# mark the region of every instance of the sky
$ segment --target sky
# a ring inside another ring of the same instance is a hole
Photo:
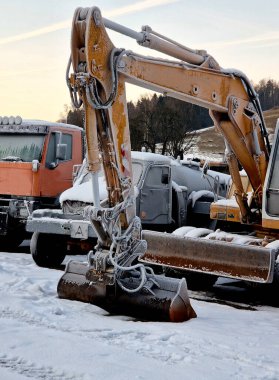
[[[99,6],[103,16],[137,31],[141,30],[141,25],[150,25],[152,29],[194,49],[205,49],[225,68],[236,68],[242,71],[255,83],[264,78],[279,80],[279,22],[279,2],[275,0],[233,0],[215,0],[210,2],[206,0],[129,0],[97,0],[93,2],[86,0],[50,0],[46,1],[28,0],[0,0],[0,47],[1,51],[0,70],[0,116],[20,115],[24,118],[42,119],[54,121],[60,118],[64,111],[65,105],[70,105],[70,99],[65,80],[66,67],[70,53],[70,39],[72,18],[76,7]],[[114,45],[149,55],[159,56],[158,53],[139,47],[135,41],[115,33],[110,33]],[[146,90],[135,86],[127,85],[127,100],[136,100],[142,95],[146,94]]]

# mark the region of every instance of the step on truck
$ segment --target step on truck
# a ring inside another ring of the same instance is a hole
[[[0,250],[15,250],[28,235],[25,228],[27,218],[34,210],[42,208],[59,208],[59,196],[66,189],[72,186],[72,175],[74,166],[82,163],[83,147],[83,130],[75,125],[37,120],[24,120],[20,117],[5,117],[0,117]]]

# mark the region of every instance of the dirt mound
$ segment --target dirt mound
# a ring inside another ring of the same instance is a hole
[[[224,141],[221,134],[214,127],[210,127],[200,130],[196,131],[195,141],[193,145],[189,150],[186,156],[193,158],[198,158],[202,159],[207,158],[213,160],[222,161],[224,157],[225,146]],[[279,119],[279,107],[264,111],[264,117],[271,141],[275,130],[277,119]]]

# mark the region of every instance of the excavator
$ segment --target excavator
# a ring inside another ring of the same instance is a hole
[[[138,32],[102,17],[100,10],[96,7],[77,9],[73,17],[71,44],[71,55],[67,70],[67,82],[74,107],[84,106],[88,167],[92,177],[93,206],[88,206],[85,211],[98,236],[98,242],[94,250],[89,252],[86,263],[70,261],[58,285],[58,297],[92,303],[114,313],[124,313],[146,319],[179,322],[196,317],[188,296],[185,279],[168,277],[154,273],[153,268],[157,266],[266,284],[278,281],[278,243],[279,213],[277,198],[279,193],[277,149],[279,138],[278,133],[271,149],[258,97],[247,77],[238,70],[221,68],[215,59],[203,50],[193,50],[145,26]],[[135,196],[132,181],[130,138],[125,91],[125,83],[130,83],[194,104],[207,108],[216,128],[223,136],[226,147],[226,156],[232,180],[230,200],[212,202],[210,218],[235,223],[242,234],[235,234],[198,228],[185,227],[173,234],[141,230],[140,220],[135,216]],[[169,58],[157,58],[141,55],[128,50],[116,48],[109,37],[107,29],[126,35],[136,40],[140,45],[165,54]],[[102,163],[108,188],[108,199],[100,202],[98,191],[98,174]],[[245,171],[247,180],[245,184],[239,170],[240,165]],[[74,71],[70,76],[71,65]],[[248,230],[250,235],[243,235]]]

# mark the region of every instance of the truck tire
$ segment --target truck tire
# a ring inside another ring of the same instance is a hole
[[[32,236],[30,244],[30,249],[33,259],[37,265],[41,267],[52,268],[60,266],[64,260],[67,253],[67,243],[65,239],[59,235],[51,234],[47,234],[35,232]]]

